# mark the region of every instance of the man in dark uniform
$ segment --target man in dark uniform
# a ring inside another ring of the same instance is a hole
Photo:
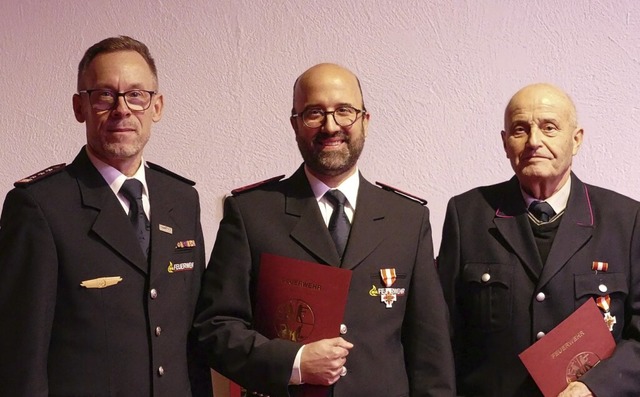
[[[204,252],[198,195],[191,182],[143,160],[143,149],[149,138],[152,124],[161,119],[164,97],[159,93],[155,63],[144,43],[122,36],[103,40],[88,49],[79,65],[77,94],[72,97],[76,120],[86,124],[87,143],[70,165],[57,165],[19,181],[6,197],[0,223],[0,395],[16,397],[61,396],[157,396],[174,397],[211,394],[210,376],[206,364],[200,367],[190,347],[195,340],[189,336],[204,266]]]
[[[506,106],[502,139],[505,151],[516,174],[511,180],[492,186],[481,187],[452,198],[448,205],[438,263],[438,268],[453,323],[453,336],[459,394],[464,396],[521,397],[542,395],[517,356],[551,330],[589,299],[598,300],[604,319],[616,319],[608,323],[617,346],[611,358],[602,361],[562,392],[561,397],[608,397],[638,396],[640,392],[640,228],[640,206],[638,202],[611,191],[585,184],[571,172],[572,159],[583,142],[583,131],[577,123],[575,106],[567,94],[549,84],[535,84],[519,90]]]
[[[298,391],[298,384],[332,385],[333,396],[454,396],[453,364],[448,329],[448,315],[434,267],[429,212],[423,205],[401,195],[376,187],[363,178],[355,165],[363,148],[370,116],[365,109],[358,80],[352,72],[333,64],[320,64],[309,69],[298,78],[294,86],[294,103],[291,122],[304,163],[290,178],[279,182],[271,181],[242,191],[225,200],[225,210],[201,292],[201,305],[195,326],[210,355],[213,368],[252,392],[283,397]],[[342,336],[306,344],[285,340],[269,340],[253,328],[260,255],[266,253],[352,270],[352,276],[343,324],[338,331]],[[385,283],[405,293],[387,305],[375,291]],[[335,217],[342,217],[341,228],[346,226],[345,241],[334,240],[328,229]],[[395,273],[396,277],[385,279],[381,275]]]

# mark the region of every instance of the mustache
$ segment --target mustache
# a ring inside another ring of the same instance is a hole
[[[328,139],[340,139],[346,141],[344,142],[349,142],[350,139],[348,134],[345,133],[341,131],[333,134],[331,134],[324,132],[320,132],[316,134],[314,138],[314,142],[319,142]]]

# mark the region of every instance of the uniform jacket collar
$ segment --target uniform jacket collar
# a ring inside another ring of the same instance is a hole
[[[385,236],[384,221],[386,213],[383,196],[384,192],[370,183],[360,174],[360,184],[355,214],[353,220],[349,240],[341,263],[333,242],[320,213],[317,202],[302,167],[301,167],[286,181],[285,196],[285,214],[300,218],[291,231],[290,237],[308,250],[321,261],[330,265],[351,269],[357,266],[378,246]]]
[[[90,161],[83,146],[80,152],[68,168],[70,174],[76,178],[80,192],[82,202],[84,206],[92,208],[97,211],[90,230],[122,256],[141,271],[145,273],[149,272],[149,263],[141,251],[131,224],[116,196]],[[172,237],[168,234],[159,232],[159,224],[169,225],[176,225],[175,220],[171,219],[171,214],[174,204],[163,190],[157,174],[151,170],[147,170],[146,176],[153,216],[151,220],[151,260],[155,257],[166,257],[169,253],[159,251],[163,246],[165,250],[173,248],[172,242],[163,241]],[[162,271],[161,266],[157,271]]]
[[[507,184],[505,193],[496,211],[494,222],[499,232],[520,258],[527,269],[535,275],[539,276],[538,287],[545,285],[592,236],[595,224],[588,187],[572,173],[571,175],[572,181],[570,197],[558,230],[553,242],[546,264],[542,265],[529,222],[527,212],[519,187],[518,179],[514,176]]]

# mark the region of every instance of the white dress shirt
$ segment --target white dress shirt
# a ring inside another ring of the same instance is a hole
[[[88,150],[86,150],[88,156],[91,162],[102,176],[111,189],[117,197],[125,212],[125,213],[129,214],[129,202],[119,191],[122,186],[127,179],[131,179],[115,168],[105,163],[97,158]],[[142,159],[140,166],[132,178],[139,180],[143,184],[142,198],[143,206],[147,219],[151,219],[150,214],[150,204],[147,183],[146,185],[145,170],[145,161]]]

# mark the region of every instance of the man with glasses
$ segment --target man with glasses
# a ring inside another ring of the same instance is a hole
[[[89,48],[79,64],[77,93],[73,97],[74,117],[86,126],[87,143],[71,164],[54,166],[17,182],[6,198],[0,220],[0,381],[0,395],[16,397],[55,396],[146,396],[186,397],[211,395],[210,373],[204,361],[198,361],[190,331],[205,261],[198,195],[191,182],[143,159],[143,149],[150,136],[152,124],[161,119],[164,97],[159,93],[155,62],[144,44],[127,36],[107,38]]]
[[[236,190],[225,202],[225,209],[204,281],[195,325],[200,339],[209,353],[212,367],[253,393],[275,396],[297,395],[300,384],[326,385],[335,397],[368,396],[455,396],[452,354],[449,340],[447,311],[434,266],[429,213],[423,201],[376,187],[362,177],[356,166],[367,135],[370,115],[365,108],[359,82],[353,73],[335,64],[319,64],[304,72],[295,82],[291,122],[304,163],[290,178],[282,181],[275,180]],[[280,339],[269,340],[253,328],[257,278],[263,252],[351,270],[352,276],[343,322],[335,337],[306,344]],[[390,295],[385,299],[379,292],[387,287]]]

